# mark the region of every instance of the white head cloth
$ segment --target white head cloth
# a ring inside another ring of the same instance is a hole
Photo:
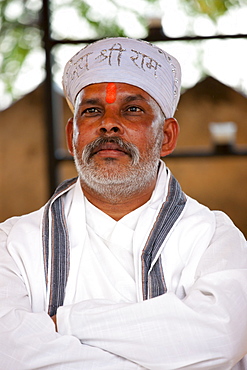
[[[161,49],[154,45],[145,41],[120,37],[115,38],[106,38],[88,45],[82,49],[69,60],[65,67],[63,77],[63,85],[65,96],[72,111],[74,111],[74,106],[77,94],[85,87],[92,84],[106,82],[114,82],[125,83],[136,86],[144,90],[158,103],[166,117],[169,118],[173,116],[177,106],[180,97],[181,75],[180,65],[176,59]]]

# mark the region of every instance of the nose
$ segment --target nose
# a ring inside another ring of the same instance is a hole
[[[98,128],[98,133],[101,135],[117,135],[115,134],[122,135],[124,132],[124,128],[122,123],[121,122],[120,117],[112,112],[105,112],[105,113],[101,122]]]

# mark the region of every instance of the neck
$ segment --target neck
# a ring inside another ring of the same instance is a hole
[[[108,197],[105,195],[98,193],[94,190],[90,188],[84,183],[81,180],[81,186],[84,194],[88,201],[112,218],[117,221],[129,213],[146,203],[151,197],[156,183],[156,179],[154,179],[146,188],[139,192],[132,193],[127,196],[118,196],[116,191],[114,197]]]

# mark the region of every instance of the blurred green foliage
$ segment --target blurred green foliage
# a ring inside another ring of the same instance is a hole
[[[39,17],[39,10],[35,7],[30,7],[27,1],[19,2],[15,0],[0,0],[0,77],[1,81],[5,86],[5,91],[13,95],[13,82],[16,78],[27,56],[33,48],[36,48],[40,43],[41,37]],[[39,8],[41,8],[41,4],[39,4]]]
[[[221,16],[225,14],[230,8],[235,7],[239,7],[245,4],[247,4],[247,0],[181,0],[179,1],[183,2],[188,12],[191,12],[195,14],[195,15],[202,14],[209,16],[213,21],[215,21]]]
[[[42,0],[0,0],[0,81],[4,86],[5,92],[11,94],[13,101],[17,96],[13,87],[13,83],[17,77],[27,57],[33,49],[42,47]],[[124,29],[118,23],[117,19],[110,17],[95,17],[90,0],[85,1],[79,0],[55,0],[50,2],[51,13],[55,13],[58,8],[67,7],[73,7],[79,16],[85,19],[89,27],[93,32],[96,38],[111,36],[125,36]],[[121,2],[113,0],[106,1],[117,9],[121,8],[135,13],[136,18],[142,25],[146,26],[144,17],[139,14],[139,12],[127,7]],[[158,2],[158,0],[143,0],[143,2],[153,4]]]
[[[42,0],[0,0],[0,81],[4,86],[5,92],[11,94],[13,100],[16,98],[13,83],[17,77],[27,57],[33,49],[42,47]],[[59,7],[73,7],[76,11],[87,23],[97,37],[118,36],[125,36],[125,32],[122,26],[118,22],[117,18],[111,17],[107,17],[95,16],[95,9],[92,9],[91,0],[54,0],[50,2],[53,13]],[[247,0],[179,0],[187,12],[195,14],[205,14],[214,20],[228,11],[231,7],[240,6],[247,1]],[[130,9],[122,1],[112,0],[107,0],[109,4],[117,9],[127,10],[132,12],[140,24],[147,28],[147,21],[139,10]],[[160,0],[142,0],[147,4],[158,4]]]

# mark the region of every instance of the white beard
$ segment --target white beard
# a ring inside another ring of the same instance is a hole
[[[94,142],[86,146],[81,154],[76,150],[74,143],[73,142],[75,156],[74,157],[76,168],[82,183],[96,193],[102,196],[112,203],[117,203],[121,198],[136,194],[137,194],[147,187],[157,176],[158,166],[160,155],[161,146],[163,138],[163,132],[162,128],[156,129],[150,140],[144,155],[141,157],[138,149],[134,144],[126,143],[131,159],[128,164],[118,164],[114,158],[105,158],[105,165],[99,165],[94,162],[93,156],[90,156],[91,150],[87,148],[94,144]],[[123,141],[122,140],[117,137],[118,143]],[[104,137],[104,139],[114,139],[105,137]]]

